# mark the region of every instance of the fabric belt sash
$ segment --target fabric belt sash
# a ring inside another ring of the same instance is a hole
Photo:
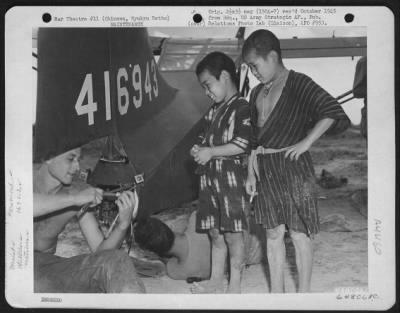
[[[257,160],[257,155],[260,154],[270,154],[282,152],[288,150],[289,147],[279,148],[281,149],[266,148],[262,146],[258,146],[256,150],[255,151],[255,156],[252,161],[253,161],[253,163],[252,165],[255,173],[258,180],[260,180],[259,170]]]

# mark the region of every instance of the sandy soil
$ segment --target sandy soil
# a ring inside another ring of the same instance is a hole
[[[348,178],[348,184],[339,188],[329,189],[318,188],[319,196],[321,231],[314,239],[314,262],[311,292],[332,292],[338,287],[368,287],[367,208],[366,202],[362,195],[367,189],[367,149],[365,140],[361,138],[357,129],[351,128],[343,134],[333,137],[321,138],[312,149],[312,154],[318,178],[323,168],[338,177],[342,176]],[[265,293],[269,291],[269,279],[267,264],[263,263],[246,267],[243,273],[242,288],[242,293]],[[65,256],[70,256],[89,251],[76,223],[70,223],[60,237],[57,254]],[[190,293],[190,285],[184,281],[174,281],[165,275],[158,278],[142,277],[148,293]],[[296,292],[296,273],[294,249],[290,239],[286,239],[287,258],[285,276],[285,292]],[[90,150],[84,150],[85,154],[83,161],[89,168],[96,153]]]

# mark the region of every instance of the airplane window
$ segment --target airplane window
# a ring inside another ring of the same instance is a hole
[[[161,71],[193,71],[198,62],[207,54],[214,51],[222,51],[235,60],[239,57],[241,49],[236,40],[222,40],[204,39],[200,40],[192,39],[178,39],[174,38],[172,39],[168,39],[163,46],[161,57],[159,63],[159,67]]]
[[[197,54],[201,52],[204,47],[204,45],[200,45],[182,44],[168,44],[165,49],[165,53],[170,54]]]
[[[165,55],[162,60],[162,61],[159,66],[160,71],[182,70],[190,70],[196,60],[198,55]]]

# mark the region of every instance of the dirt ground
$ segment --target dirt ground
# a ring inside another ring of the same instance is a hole
[[[365,198],[367,187],[367,150],[366,141],[359,135],[359,130],[353,127],[338,136],[321,138],[311,149],[317,176],[319,178],[324,168],[335,176],[347,178],[348,184],[337,188],[327,189],[318,186],[319,204],[319,211],[321,226],[321,232],[314,238],[314,262],[311,287],[311,292],[333,293],[336,287],[368,287],[367,204]],[[265,262],[244,268],[242,283],[242,293],[269,293],[269,283],[268,267]],[[89,251],[76,223],[70,223],[60,237],[57,254],[64,256],[71,256]],[[190,285],[184,281],[175,281],[164,275],[160,277],[142,277],[148,293],[190,293]],[[296,292],[296,269],[294,248],[289,238],[286,242],[287,258],[285,276],[285,292]],[[85,149],[83,161],[84,166],[90,167],[97,152]],[[174,218],[172,213],[168,219]]]

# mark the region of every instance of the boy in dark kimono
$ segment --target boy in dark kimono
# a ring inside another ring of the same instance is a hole
[[[233,60],[221,52],[213,52],[208,55],[197,65],[196,72],[199,82],[204,89],[207,96],[215,102],[205,116],[204,120],[205,126],[204,133],[199,136],[199,144],[193,146],[190,153],[199,165],[200,185],[199,200],[196,227],[197,231],[208,231],[211,238],[211,276],[210,281],[194,285],[192,292],[223,292],[223,284],[225,264],[228,250],[230,258],[230,276],[227,293],[240,293],[241,270],[244,263],[244,246],[243,231],[247,229],[246,210],[248,206],[245,198],[246,194],[245,189],[246,170],[242,163],[248,147],[250,132],[250,114],[248,102],[239,96],[237,89],[236,70]]]
[[[255,203],[255,221],[265,226],[267,234],[267,254],[271,278],[271,292],[284,292],[284,275],[285,253],[284,236],[287,226],[295,249],[298,274],[298,292],[308,292],[310,288],[313,255],[312,238],[319,230],[317,199],[314,189],[315,175],[309,150],[312,144],[324,133],[333,134],[343,131],[350,125],[350,121],[339,104],[334,98],[307,76],[285,68],[282,62],[279,39],[271,32],[266,30],[259,30],[252,33],[246,40],[243,47],[242,56],[252,72],[261,83],[252,90],[250,98],[251,126],[250,152],[248,167],[248,177],[246,183],[246,191],[250,194],[258,193]]]

